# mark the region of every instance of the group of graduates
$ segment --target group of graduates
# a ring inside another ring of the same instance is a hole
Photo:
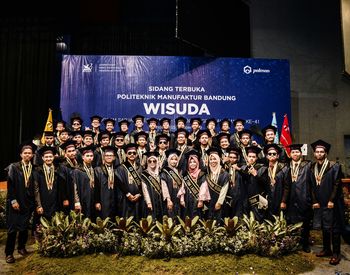
[[[145,117],[138,115],[132,118],[135,129],[129,132],[130,120],[118,121],[119,131],[115,131],[116,120],[93,115],[89,126],[84,128],[81,117],[71,117],[70,127],[63,121],[58,121],[54,132],[45,132],[45,143],[37,147],[33,142],[26,142],[20,145],[20,161],[7,166],[8,178],[7,218],[8,234],[5,252],[7,263],[15,262],[13,255],[18,231],[18,252],[25,256],[29,220],[34,211],[34,224],[40,224],[40,217],[51,218],[56,211],[80,211],[93,221],[98,217],[133,217],[137,221],[150,215],[156,220],[162,220],[163,215],[180,218],[199,216],[204,219],[214,219],[221,223],[224,217],[241,216],[252,212],[259,222],[270,219],[284,211],[288,222],[292,224],[302,222],[301,246],[305,252],[310,252],[309,235],[311,225],[323,231],[323,250],[316,255],[321,257],[330,256],[330,264],[338,264],[340,260],[340,236],[342,225],[342,191],[340,183],[342,175],[340,164],[327,159],[331,145],[321,139],[312,143],[315,161],[306,161],[302,155],[301,144],[291,144],[289,156],[281,145],[274,143],[277,129],[270,124],[261,130],[265,142],[260,145],[252,139],[254,134],[245,127],[245,119],[237,119],[232,122],[235,129],[232,134],[230,119],[224,119],[217,123],[216,119],[207,119],[204,124],[201,118],[190,118],[190,131],[186,130],[187,118],[176,117],[176,132],[170,132],[171,119],[147,118],[148,132],[144,130]],[[102,122],[105,126],[104,131],[100,127]],[[219,123],[220,132],[215,132]]]

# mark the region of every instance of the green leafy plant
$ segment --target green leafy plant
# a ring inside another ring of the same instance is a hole
[[[184,221],[178,215],[177,218],[183,231],[185,234],[189,234],[193,232],[195,228],[196,227],[199,220],[199,216],[195,216],[192,220],[190,217],[186,216]]]
[[[164,216],[163,219],[163,223],[161,223],[158,221],[156,221],[156,225],[162,236],[165,241],[170,241],[172,237],[176,235],[181,229],[181,225],[176,225],[173,220],[173,219],[166,216]]]
[[[133,218],[135,218],[132,216],[126,219],[122,217],[121,218],[117,216],[116,219],[117,230],[118,229],[127,232],[131,232],[134,228],[135,224],[134,226]]]
[[[231,237],[235,235],[237,230],[239,229],[241,225],[239,224],[239,220],[237,216],[236,216],[232,218],[225,217],[227,218],[224,218],[224,227],[228,236]]]
[[[151,217],[150,215],[146,218],[142,218],[139,222],[139,223],[134,222],[138,227],[139,228],[141,233],[143,236],[147,236],[148,234],[152,233],[154,229],[156,226],[153,221],[152,215]]]

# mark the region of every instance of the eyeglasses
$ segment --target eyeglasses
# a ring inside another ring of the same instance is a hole
[[[152,159],[147,161],[149,162],[147,163],[156,163],[156,160]]]
[[[166,144],[168,142],[166,141],[159,141],[159,144]]]
[[[277,156],[277,153],[268,153],[269,156]]]
[[[117,138],[116,141],[124,141],[124,139],[122,138]]]
[[[127,154],[130,155],[136,155],[137,154],[136,151],[128,151]]]

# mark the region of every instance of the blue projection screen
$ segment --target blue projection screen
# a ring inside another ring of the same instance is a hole
[[[263,127],[272,121],[272,111],[276,113],[278,127],[282,125],[283,115],[287,114],[290,119],[290,75],[289,64],[288,60],[266,59],[212,58],[177,56],[109,56],[87,55],[64,55],[62,61],[61,96],[60,102],[63,118],[68,121],[72,113],[79,113],[84,121],[84,126],[90,126],[89,116],[96,114],[101,116],[114,118],[118,121],[122,119],[130,119],[137,114],[143,115],[147,118],[154,117],[158,118],[167,117],[173,119],[179,116],[184,116],[189,119],[193,117],[200,117],[204,120],[213,117],[219,120],[225,118],[233,119],[240,118],[247,119],[247,129],[250,124],[257,124]]]

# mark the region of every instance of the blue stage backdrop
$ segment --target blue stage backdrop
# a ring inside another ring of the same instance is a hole
[[[154,117],[158,118],[167,117],[172,119],[172,129],[174,125],[174,120],[177,116],[194,117],[200,117],[204,120],[213,117],[219,120],[225,118],[233,119],[238,118],[243,118],[247,120],[246,129],[252,124],[257,124],[261,129],[272,121],[272,111],[276,113],[278,128],[281,129],[284,113],[290,118],[290,79],[289,62],[285,60],[263,59],[217,58],[166,56],[102,56],[64,55],[62,63],[61,98],[61,106],[63,117],[68,122],[72,113],[79,113],[84,121],[84,126],[90,127],[89,117],[95,113],[103,117],[112,117],[118,121],[125,118],[130,119],[137,114],[143,115],[147,118]]]

